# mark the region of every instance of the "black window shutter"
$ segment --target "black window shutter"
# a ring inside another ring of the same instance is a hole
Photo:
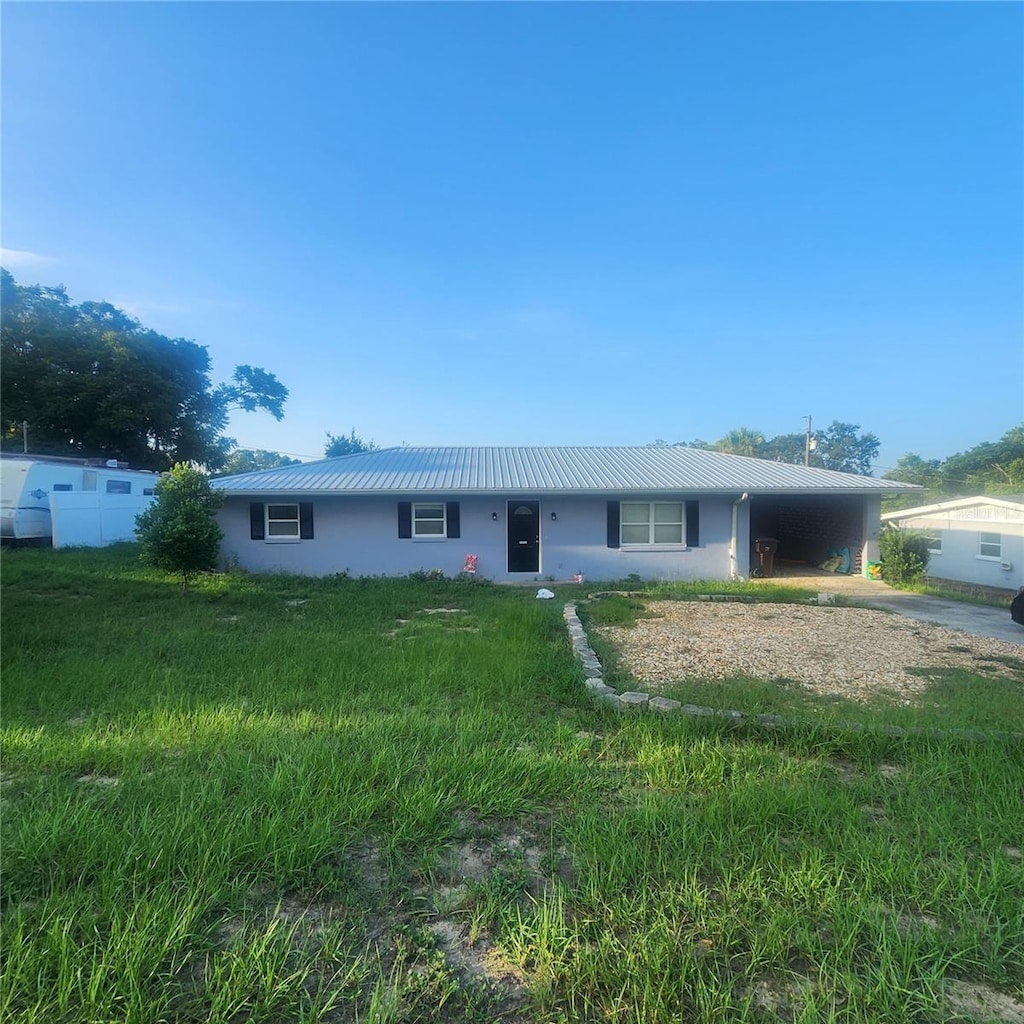
[[[452,539],[460,537],[460,507],[458,502],[448,502],[446,505],[447,537]]]
[[[607,501],[607,546],[610,548],[620,548],[620,503],[617,501]]]
[[[699,501],[685,501],[685,508],[686,530],[686,543],[687,547],[699,547]]]
[[[254,502],[250,504],[250,536],[252,540],[263,540],[265,536],[264,515],[264,504]]]
[[[412,502],[398,502],[398,538],[411,538],[412,534]]]
[[[300,538],[305,540],[314,539],[313,514],[313,502],[299,503]]]

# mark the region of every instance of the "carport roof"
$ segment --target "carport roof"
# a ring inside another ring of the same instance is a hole
[[[875,494],[921,489],[906,483],[684,447],[654,446],[646,447],[397,447],[214,479],[211,486],[229,495],[330,494],[368,495],[373,494],[601,494],[714,493]]]

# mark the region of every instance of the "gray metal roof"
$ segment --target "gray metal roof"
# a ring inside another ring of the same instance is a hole
[[[900,482],[683,447],[399,447],[214,479],[211,486],[228,494],[435,494],[439,495],[512,493],[527,494],[567,493],[590,494],[656,493],[660,492],[875,493],[920,489]]]

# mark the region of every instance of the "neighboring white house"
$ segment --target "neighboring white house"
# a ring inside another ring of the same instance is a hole
[[[150,471],[132,470],[115,460],[85,459],[4,454],[0,458],[0,537],[9,540],[51,540],[53,547],[84,546],[101,546],[135,537],[135,517],[152,503],[159,474]]]
[[[759,537],[778,540],[778,559],[816,566],[836,550],[848,549],[853,572],[877,558],[882,494],[919,488],[898,482],[689,448],[665,447],[393,448],[215,479],[210,484],[227,499],[218,517],[223,531],[222,558],[253,571],[282,571],[305,574],[399,575],[433,568],[453,576],[468,567],[494,580],[570,579],[579,574],[591,579],[723,579],[747,577],[756,563],[755,543]]]
[[[1024,496],[975,496],[886,513],[881,518],[884,523],[925,532],[932,538],[928,577],[1014,590],[1024,586]]]

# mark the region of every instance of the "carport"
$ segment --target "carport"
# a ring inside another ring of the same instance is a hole
[[[854,494],[752,494],[750,500],[749,565],[759,565],[754,546],[758,538],[776,538],[779,543],[775,558],[776,567],[784,570],[790,566],[819,566],[833,552],[849,549],[851,561],[850,574],[861,574],[867,561],[877,559],[878,518],[880,511],[880,498],[874,495]]]

